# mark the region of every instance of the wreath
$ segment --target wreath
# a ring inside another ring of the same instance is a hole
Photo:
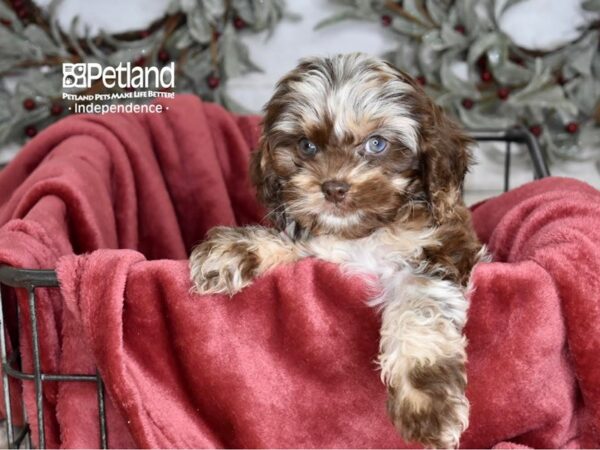
[[[92,36],[87,28],[82,36],[78,35],[78,18],[73,20],[68,30],[61,29],[55,17],[59,0],[53,0],[47,9],[43,10],[30,0],[0,0],[0,145],[34,136],[43,128],[72,112],[70,102],[62,99],[62,63],[98,63],[104,66],[128,62],[135,66],[161,66],[175,62],[176,92],[192,92],[206,100],[220,103],[231,109],[241,109],[222,89],[229,78],[260,70],[250,59],[248,49],[240,40],[240,32],[256,33],[266,30],[271,31],[283,17],[295,18],[286,12],[284,0],[173,0],[164,16],[144,29],[114,34],[100,32]],[[100,81],[81,91],[77,94],[99,94],[108,90]]]
[[[458,117],[463,124],[471,128],[509,127],[513,125],[526,126],[539,140],[550,159],[600,159],[600,20],[593,21],[582,30],[579,38],[561,48],[549,52],[532,51],[522,48],[500,29],[499,19],[509,7],[524,0],[415,0],[389,1],[337,0],[346,7],[338,14],[320,23],[321,27],[349,19],[376,21],[389,30],[398,44],[396,50],[383,56],[390,62],[413,76],[439,104]],[[581,5],[591,12],[600,12],[600,0],[588,0]],[[456,67],[462,68],[463,75],[457,75]]]

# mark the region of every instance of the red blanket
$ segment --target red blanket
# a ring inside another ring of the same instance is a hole
[[[23,267],[58,267],[62,299],[56,291],[40,290],[39,309],[44,371],[93,373],[97,366],[108,388],[109,444],[114,447],[404,447],[385,413],[385,391],[376,370],[379,318],[365,303],[366,289],[361,279],[343,276],[334,265],[310,259],[276,269],[233,298],[190,295],[186,254],[209,228],[217,224],[241,224],[259,221],[263,214],[253,198],[246,173],[248,154],[257,139],[257,118],[234,117],[217,106],[186,96],[163,102],[169,111],[161,115],[72,117],[41,133],[0,176],[0,261]],[[461,442],[466,447],[526,445],[538,447],[599,446],[600,438],[600,193],[578,181],[554,178],[536,182],[475,207],[474,220],[481,239],[489,244],[496,262],[478,265],[474,273],[475,288],[468,325],[470,425]],[[44,403],[48,446],[87,447],[98,445],[95,385],[82,383],[59,383],[46,386]],[[27,322],[21,321],[23,368],[31,370]],[[24,383],[27,413],[36,430],[32,385]]]

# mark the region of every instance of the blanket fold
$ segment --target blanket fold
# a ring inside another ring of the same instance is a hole
[[[57,268],[61,290],[39,290],[43,367],[45,372],[101,373],[108,395],[107,411],[110,447],[411,447],[400,439],[385,413],[385,391],[374,363],[378,348],[379,313],[366,305],[367,289],[362,279],[343,275],[335,265],[312,259],[274,269],[234,297],[191,295],[186,256],[211,226],[256,223],[265,215],[254,199],[247,177],[248,156],[258,137],[258,118],[238,117],[188,95],[160,102],[169,107],[165,114],[78,116],[59,122],[32,141],[0,176],[0,262],[22,267]],[[474,207],[473,218],[478,235],[489,247],[495,260],[477,266],[473,274],[474,290],[467,328],[470,425],[461,442],[462,447],[591,447],[600,446],[600,280],[600,192],[575,180],[551,178],[534,182]],[[49,447],[93,447],[99,445],[95,385],[82,383],[48,384],[44,402]],[[20,325],[23,367],[31,370],[27,322]],[[24,383],[25,406],[37,439],[32,385]]]

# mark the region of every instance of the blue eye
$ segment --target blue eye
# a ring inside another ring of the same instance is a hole
[[[305,138],[304,138],[299,141],[299,149],[301,153],[307,156],[312,156],[316,153],[318,149],[316,145],[312,142]]]
[[[373,154],[379,154],[383,152],[387,147],[388,143],[385,139],[380,136],[373,136],[366,141],[364,147],[367,152]]]

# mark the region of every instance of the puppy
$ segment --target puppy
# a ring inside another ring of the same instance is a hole
[[[470,139],[429,99],[415,81],[387,63],[360,53],[304,60],[278,83],[275,94],[265,107],[263,136],[251,163],[251,176],[260,200],[267,206],[276,229],[255,226],[240,228],[217,227],[209,232],[208,239],[195,248],[189,261],[195,292],[235,294],[274,266],[310,256],[341,264],[345,269],[375,275],[380,289],[371,304],[380,306],[382,313],[379,365],[389,395],[387,406],[391,419],[405,440],[435,447],[455,447],[468,423],[469,406],[466,398],[465,339],[462,333],[468,309],[466,294],[470,271],[484,253],[471,225],[470,215],[462,200],[462,185],[470,160]]]

